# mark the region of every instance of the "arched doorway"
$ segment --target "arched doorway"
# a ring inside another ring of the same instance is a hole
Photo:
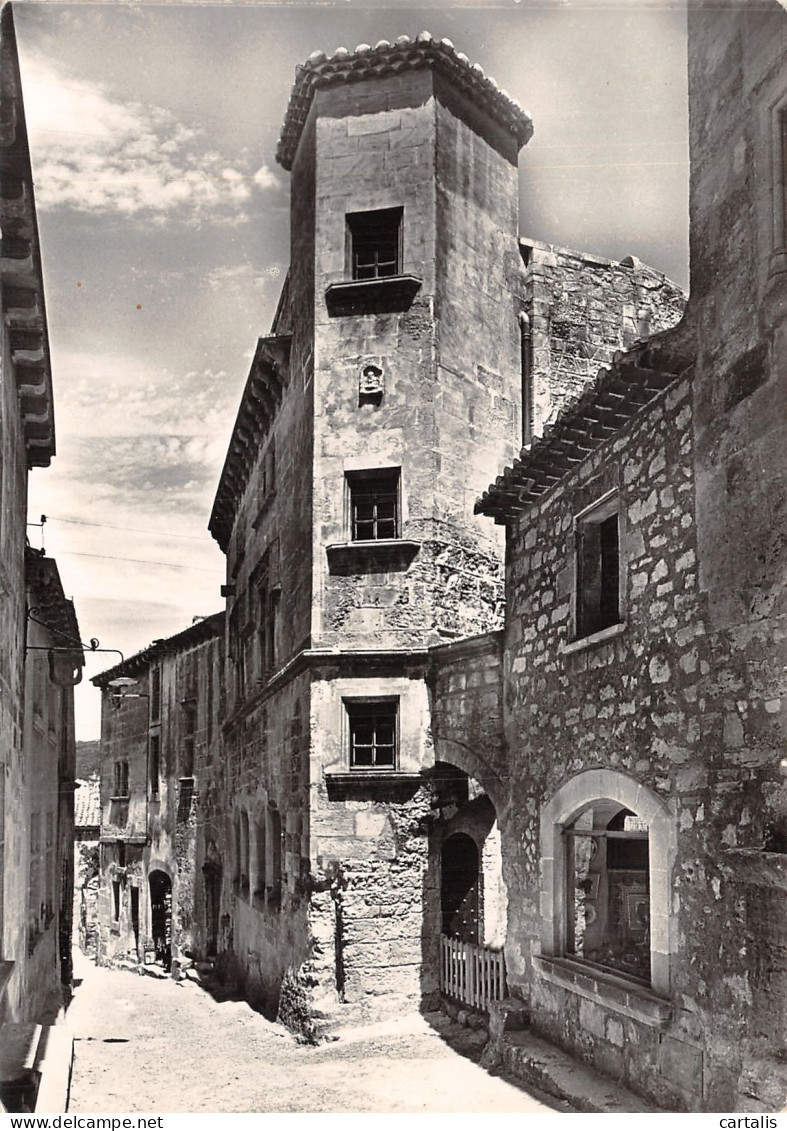
[[[149,880],[151,907],[151,930],[154,946],[156,962],[160,962],[166,972],[171,968],[172,912],[172,883],[170,878],[164,871],[154,870],[149,874]]]
[[[475,943],[479,943],[479,926],[482,903],[480,861],[478,848],[473,838],[464,833],[458,832],[446,838],[441,847],[441,896],[442,930],[443,935]]]
[[[220,904],[222,877],[222,870],[219,864],[212,862],[207,862],[202,866],[205,898],[206,950],[206,957],[214,957],[218,951]]]

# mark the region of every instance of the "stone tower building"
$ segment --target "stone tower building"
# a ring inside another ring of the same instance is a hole
[[[274,1000],[286,971],[297,971],[351,1000],[386,991],[412,996],[420,991],[430,789],[426,772],[433,764],[426,679],[429,645],[499,625],[501,588],[500,541],[471,511],[479,481],[510,458],[520,434],[518,301],[524,273],[517,245],[517,153],[532,131],[529,117],[453,48],[426,35],[331,56],[316,54],[298,70],[277,156],[292,175],[292,264],[271,337],[261,339],[217,495],[210,528],[228,556],[229,666],[227,743],[228,799],[234,811],[232,952],[250,989]],[[392,918],[380,927],[376,910],[387,903]]]
[[[510,460],[522,441],[522,383],[527,374],[522,314],[545,274],[563,269],[565,257],[518,245],[518,153],[533,131],[529,116],[449,43],[423,35],[312,57],[298,69],[277,156],[292,175],[291,266],[270,335],[259,340],[216,497],[209,528],[227,555],[227,714],[223,732],[225,777],[205,789],[204,870],[221,890],[220,963],[242,980],[250,999],[273,1005],[292,1023],[341,1001],[394,1008],[437,991],[441,924],[448,914],[440,877],[440,829],[474,793],[466,771],[436,759],[430,698],[436,646],[498,629],[502,623],[502,542],[499,531],[472,513],[478,489]],[[462,913],[481,943],[497,936],[504,912],[493,803],[478,790],[469,826],[488,874],[487,924],[472,897]],[[571,335],[601,333],[593,304],[570,296]],[[597,292],[617,305],[628,284],[617,278]],[[659,317],[674,321],[676,289],[670,285]],[[572,272],[605,274],[576,258]],[[634,262],[614,272],[643,281]],[[539,342],[554,335],[541,320]]]

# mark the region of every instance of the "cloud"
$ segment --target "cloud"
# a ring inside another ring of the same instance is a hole
[[[173,219],[196,225],[206,220],[236,223],[248,218],[243,206],[257,193],[273,191],[284,183],[269,169],[229,162],[223,154],[208,148],[204,134],[185,125],[168,109],[117,100],[100,84],[61,75],[50,60],[31,53],[25,68],[25,101],[38,204],[43,211],[64,208],[86,213],[113,213],[160,223]]]
[[[277,183],[277,178],[275,173],[271,171],[267,165],[263,165],[253,176],[253,180],[259,189],[266,189],[274,187]]]

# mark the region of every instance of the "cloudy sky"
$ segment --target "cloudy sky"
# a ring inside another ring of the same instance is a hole
[[[335,4],[114,5],[14,3],[41,236],[54,380],[58,454],[51,467],[31,475],[30,519],[46,514],[45,546],[58,561],[66,592],[75,599],[82,635],[128,654],[219,609],[224,559],[205,529],[235,414],[257,336],[268,331],[288,260],[289,176],[275,164],[274,153],[296,65],[312,52],[428,31],[451,40],[533,114],[536,133],[521,155],[521,234],[619,259],[632,253],[686,286],[688,186],[684,9],[680,3],[631,0],[616,7],[600,0],[518,0],[492,5],[361,4],[340,0]],[[98,696],[89,683],[78,691],[78,738],[98,736]],[[90,657],[88,677],[112,664],[114,656]],[[41,531],[30,527],[31,543],[40,546]]]

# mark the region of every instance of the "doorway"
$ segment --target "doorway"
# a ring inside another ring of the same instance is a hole
[[[132,929],[134,937],[134,942],[138,961],[140,957],[140,949],[139,945],[140,933],[139,893],[139,887],[133,886],[130,889],[130,909]]]
[[[222,873],[220,865],[209,862],[204,864],[202,869],[204,881],[206,916],[206,957],[214,957],[218,951],[219,920]]]
[[[151,932],[154,945],[155,961],[161,963],[165,971],[169,972],[171,968],[172,914],[172,885],[170,877],[162,871],[154,870],[149,877],[151,908]]]

